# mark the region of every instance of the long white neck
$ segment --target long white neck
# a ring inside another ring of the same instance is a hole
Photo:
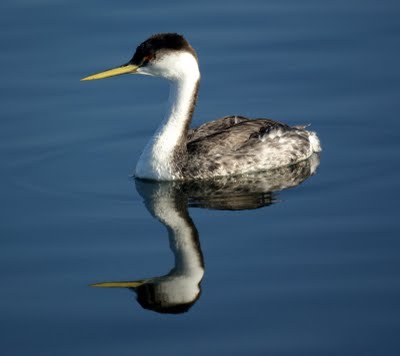
[[[188,280],[194,280],[194,284],[198,284],[203,275],[204,271],[202,256],[199,246],[197,230],[186,211],[178,210],[173,200],[164,200],[157,202],[154,206],[154,215],[168,228],[170,246],[174,254],[175,260],[175,265],[169,274],[176,277],[183,276]]]
[[[165,302],[173,303],[185,303],[193,301],[198,295],[200,291],[199,285],[204,275],[204,264],[203,257],[200,246],[198,232],[187,211],[187,201],[182,201],[181,198],[176,196],[178,190],[170,186],[161,186],[158,190],[152,194],[151,199],[146,204],[150,212],[163,224],[167,227],[170,246],[175,258],[174,266],[168,274],[153,280],[153,284],[157,282],[157,292],[162,295]]]
[[[140,158],[136,167],[136,177],[155,180],[173,180],[182,178],[180,174],[180,165],[184,163],[187,158],[186,144],[187,132],[191,121],[195,103],[197,98],[197,94],[200,75],[197,62],[192,63],[194,58],[188,54],[188,56],[179,56],[180,65],[184,62],[185,71],[177,74],[171,78],[170,94],[168,108],[166,116],[152,138],[146,146]]]

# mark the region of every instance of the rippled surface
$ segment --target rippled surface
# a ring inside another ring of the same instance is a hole
[[[399,5],[393,1],[241,1],[163,2],[25,1],[3,1],[0,5],[0,113],[0,193],[1,198],[0,257],[1,299],[0,308],[0,346],[4,355],[117,355],[121,354],[176,355],[301,355],[398,355],[400,351],[399,168],[400,149],[399,130]],[[162,314],[141,308],[131,290],[90,288],[89,284],[105,281],[130,281],[167,274],[175,264],[165,227],[150,215],[131,175],[141,150],[163,114],[168,85],[159,79],[128,76],[90,83],[78,82],[82,76],[126,62],[137,44],[154,32],[177,31],[185,34],[199,53],[203,77],[195,120],[196,124],[227,114],[241,114],[255,117],[266,116],[293,124],[310,123],[320,136],[324,148],[318,172],[298,186],[281,191],[265,198],[265,207],[248,210],[215,210],[194,201],[188,211],[198,232],[205,269],[198,300],[185,314]]]

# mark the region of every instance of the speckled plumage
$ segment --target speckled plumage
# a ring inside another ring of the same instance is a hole
[[[291,127],[285,124],[268,119],[250,119],[240,116],[229,116],[205,124],[195,129],[189,130],[187,137],[187,159],[181,167],[183,177],[193,179],[212,178],[218,176],[235,175],[272,169],[297,163],[310,157],[312,153],[321,151],[315,133],[307,131],[302,127]]]
[[[198,180],[274,169],[279,167],[291,165],[306,159],[314,153],[320,151],[320,145],[316,134],[300,126],[292,127],[282,123],[268,119],[250,119],[240,116],[229,116],[206,123],[194,129],[189,128],[197,98],[200,75],[195,51],[182,36],[175,34],[159,34],[151,37],[139,46],[133,58],[135,63],[142,63],[144,58],[153,58],[149,70],[145,69],[146,74],[161,76],[171,80],[170,108],[167,117],[146,148],[139,161],[136,171],[137,177],[159,180]]]

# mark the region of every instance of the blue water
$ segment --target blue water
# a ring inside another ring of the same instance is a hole
[[[357,0],[319,1],[315,0],[201,1],[43,1],[3,0],[0,5],[0,190],[1,204],[0,247],[0,347],[4,355],[311,355],[400,355],[400,226],[399,221],[400,95],[400,6],[397,1]],[[138,44],[153,33],[171,31],[185,34],[199,54],[202,79],[195,124],[229,114],[272,118],[292,124],[310,123],[321,139],[323,150],[317,172],[298,186],[273,194],[274,204],[257,209],[233,210],[188,207],[188,211],[198,232],[205,268],[199,298],[186,313],[165,314],[142,308],[131,290],[92,288],[89,284],[105,281],[129,281],[167,274],[175,264],[165,227],[151,215],[131,176],[142,149],[163,114],[169,85],[158,78],[124,76],[95,82],[79,82],[80,77],[127,62]]]

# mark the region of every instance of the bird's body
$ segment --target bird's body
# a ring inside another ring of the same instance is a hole
[[[300,126],[293,127],[268,119],[250,119],[239,116],[229,116],[206,123],[195,129],[189,128],[197,98],[200,76],[196,52],[182,36],[175,34],[159,34],[151,37],[139,46],[130,62],[120,67],[84,78],[84,80],[98,79],[128,73],[135,73],[162,77],[168,79],[171,83],[169,106],[166,117],[144,150],[138,162],[135,173],[138,178],[157,180],[179,180],[208,179],[221,176],[236,175],[272,169],[297,163],[310,157],[313,153],[321,150],[316,134]]]
[[[294,164],[311,156],[313,152],[320,150],[318,142],[314,135],[300,127],[293,127],[268,119],[250,119],[238,116],[229,116],[200,126],[196,129],[189,131],[187,146],[189,157],[186,175],[195,178],[241,174],[273,169]],[[201,162],[207,158],[207,165]]]

